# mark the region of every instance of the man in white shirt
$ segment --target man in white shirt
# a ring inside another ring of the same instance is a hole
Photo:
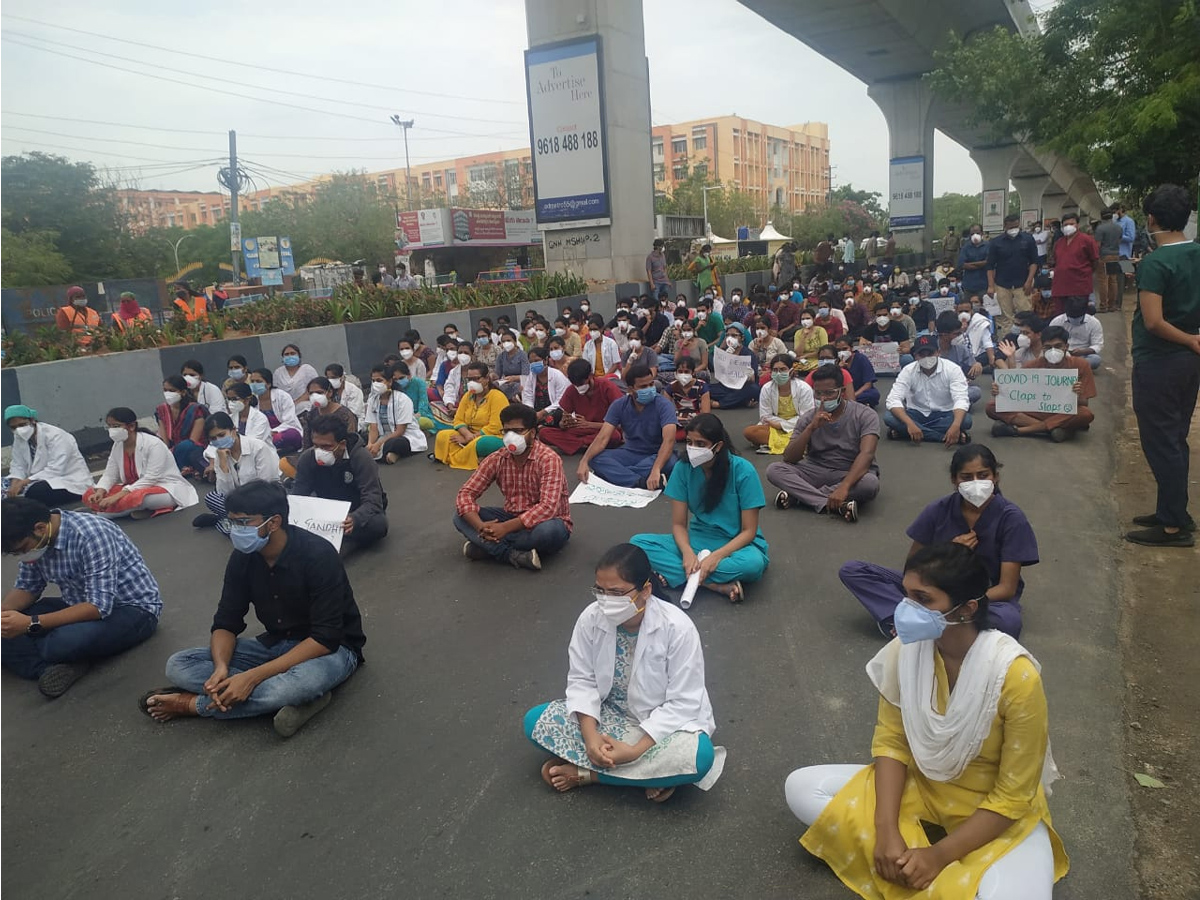
[[[969,430],[972,424],[967,380],[959,365],[940,358],[937,338],[923,334],[913,345],[915,361],[902,369],[887,399],[883,418],[889,440],[902,440],[906,438],[916,444],[926,440],[941,440],[947,447],[970,442]]]
[[[1050,233],[1045,230],[1040,222],[1033,226],[1032,234],[1037,250],[1039,262],[1039,268],[1044,267],[1046,260]]]
[[[955,305],[956,316],[963,327],[962,334],[955,338],[955,343],[962,345],[969,354],[982,365],[995,366],[995,345],[992,333],[992,323],[988,316],[980,312],[979,296],[970,297],[962,297]]]
[[[1103,328],[1097,317],[1087,313],[1087,297],[1066,297],[1065,302],[1065,313],[1056,317],[1049,322],[1050,326],[1058,326],[1066,329],[1069,337],[1068,346],[1069,355],[1086,359],[1093,371],[1097,370],[1101,362],[1101,352],[1104,340]]]

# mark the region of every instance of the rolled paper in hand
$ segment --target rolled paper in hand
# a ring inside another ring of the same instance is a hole
[[[680,605],[682,609],[688,609],[692,604],[695,595],[700,583],[701,572],[698,570],[690,575],[680,599]],[[702,561],[712,552],[706,549],[697,554],[697,559]]]

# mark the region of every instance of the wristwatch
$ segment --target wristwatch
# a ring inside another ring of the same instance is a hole
[[[44,628],[39,619],[39,615],[32,615],[30,618],[30,623],[27,629],[27,634],[32,635],[37,635],[43,632]]]

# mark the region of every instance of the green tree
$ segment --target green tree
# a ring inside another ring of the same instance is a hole
[[[965,233],[971,224],[979,222],[981,214],[981,194],[967,195],[959,193],[946,193],[933,199],[933,221],[934,237],[939,238],[945,234],[947,226],[953,225],[959,234]]]
[[[873,230],[883,231],[876,216],[857,202],[850,200],[840,200],[830,207],[810,210],[793,217],[790,234],[800,250],[810,251],[830,234],[837,240],[846,234],[858,243]]]
[[[1137,194],[1164,182],[1188,183],[1194,193],[1200,162],[1200,8],[1194,0],[1061,0],[1044,15],[1041,34],[1019,35],[998,27],[964,40],[952,34],[947,49],[934,54],[940,66],[928,76],[935,90],[951,101],[963,103],[973,110],[974,124],[989,129],[997,138],[1018,135],[1069,158],[1099,182]]]
[[[834,205],[844,201],[848,201],[856,204],[868,212],[879,225],[886,225],[887,213],[881,204],[882,193],[855,189],[850,183],[832,190],[831,199]]]
[[[0,282],[5,287],[26,287],[61,284],[69,280],[71,276],[71,264],[58,250],[55,243],[56,233],[48,231],[28,231],[18,234],[3,228],[0,232],[0,245],[2,276]]]
[[[709,188],[707,195],[708,221],[713,233],[720,237],[735,239],[738,226],[761,227],[765,210],[761,210],[754,195],[735,189],[709,177],[704,169],[692,169],[685,179],[676,182],[673,192],[669,195],[657,195],[655,199],[655,212],[659,214],[701,217],[704,213],[705,203],[705,188]]]

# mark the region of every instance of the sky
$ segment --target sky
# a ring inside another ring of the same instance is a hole
[[[228,150],[227,130],[237,129],[239,155],[259,188],[293,183],[323,172],[396,168],[405,160],[400,131],[390,120],[392,112],[414,120],[408,143],[413,164],[529,145],[522,54],[527,45],[523,0],[449,0],[440,19],[430,18],[438,6],[410,1],[355,0],[345,18],[327,3],[301,0],[278,6],[217,1],[199,4],[6,0],[0,19],[0,143],[4,156],[37,149],[104,167],[125,186],[153,189],[217,190],[216,171]],[[732,114],[777,125],[821,120],[829,124],[834,184],[887,193],[888,127],[864,84],[733,0],[644,0],[654,125]],[[935,145],[934,193],[980,191],[980,173],[964,149],[938,133]],[[235,62],[225,61],[232,27]]]

